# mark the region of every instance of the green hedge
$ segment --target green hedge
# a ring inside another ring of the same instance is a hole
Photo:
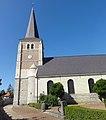
[[[29,103],[28,105],[31,107],[33,107],[37,109],[41,109],[41,104],[39,103]]]
[[[58,104],[58,100],[57,97],[50,94],[48,95],[40,94],[39,99],[39,103],[42,103],[44,101],[46,105],[47,109],[49,106],[56,106]]]
[[[104,110],[97,110],[85,108],[77,106],[67,106],[69,107],[65,107],[65,115],[66,119],[71,120],[106,120],[106,111]]]

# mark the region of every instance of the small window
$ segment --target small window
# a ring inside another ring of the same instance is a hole
[[[34,49],[34,44],[31,44],[31,49]]]
[[[31,48],[30,47],[29,43],[28,45],[27,43],[27,49]]]
[[[75,94],[74,85],[74,81],[70,79],[69,81],[68,79],[68,93],[71,94]]]
[[[52,79],[51,81],[50,79],[47,83],[47,94],[50,94],[50,89],[53,83]]]
[[[89,89],[90,93],[93,93],[94,79],[90,78],[88,81]]]

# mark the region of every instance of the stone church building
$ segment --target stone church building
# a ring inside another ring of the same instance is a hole
[[[53,83],[61,82],[64,87],[64,89],[67,94],[67,99],[74,100],[78,103],[95,103],[100,102],[100,101],[97,94],[92,92],[92,88],[94,83],[101,78],[106,79],[106,55],[78,56],[58,57],[51,57],[45,58],[44,55],[44,49],[43,42],[40,38],[39,35],[35,18],[34,10],[32,7],[32,9],[29,22],[27,29],[26,35],[24,39],[20,39],[18,47],[17,59],[16,64],[15,86],[14,91],[14,104],[17,105],[27,104],[33,102],[37,102],[39,98],[40,93],[50,94],[49,93],[49,86],[50,88]]]

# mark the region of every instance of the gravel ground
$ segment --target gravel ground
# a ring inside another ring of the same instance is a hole
[[[27,120],[58,120],[58,119],[47,114],[40,111],[41,110],[36,110],[36,109],[25,106],[13,106],[13,108],[12,108],[15,113],[17,113],[17,115],[22,116],[24,118],[30,118]]]

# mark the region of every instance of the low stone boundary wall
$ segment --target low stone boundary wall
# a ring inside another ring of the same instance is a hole
[[[68,103],[78,103],[79,104],[86,103],[84,104],[88,103],[92,103],[93,104],[94,103],[99,104],[97,103],[102,103],[104,102],[100,100],[98,96],[98,94],[94,93],[86,93],[84,94],[70,94],[70,98],[68,99]]]

